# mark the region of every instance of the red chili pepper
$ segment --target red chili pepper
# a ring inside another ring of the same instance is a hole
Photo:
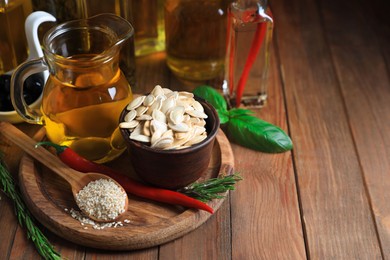
[[[120,184],[127,192],[140,197],[166,203],[204,210],[212,214],[214,210],[209,206],[207,204],[178,192],[170,190],[148,186],[136,181],[121,173],[104,165],[98,164],[88,160],[78,154],[69,147],[59,145],[49,142],[40,142],[36,145],[47,145],[55,148],[57,154],[60,160],[75,170],[82,172],[95,172],[104,174],[112,178]]]
[[[229,58],[228,77],[229,91],[230,95],[233,94],[234,88],[234,60],[234,56],[236,51],[235,48],[235,42],[233,38],[233,37],[236,37],[230,34],[234,33],[233,31],[232,23],[233,19],[233,15],[230,8],[228,8],[227,19],[228,19],[227,36],[227,45],[226,43],[227,48],[230,47],[230,51],[226,50],[226,53],[229,53]]]
[[[255,61],[259,51],[262,45],[265,35],[267,26],[267,22],[262,22],[257,24],[256,30],[252,43],[244,68],[238,83],[236,97],[236,107],[240,107],[241,100],[243,93],[249,74],[250,71]]]

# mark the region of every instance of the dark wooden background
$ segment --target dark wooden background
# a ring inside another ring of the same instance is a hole
[[[390,33],[390,0],[271,0],[270,4],[274,15],[275,22],[269,102],[265,108],[257,112],[257,116],[279,126],[289,133],[294,143],[294,151],[281,154],[266,154],[254,151],[232,144],[236,168],[245,179],[224,203],[221,209],[202,226],[184,237],[158,247],[138,251],[120,252],[102,251],[78,246],[46,231],[50,240],[65,258],[72,259],[268,259],[390,259]],[[35,259],[39,257],[31,242],[25,239],[25,229],[18,227],[11,202],[0,192],[0,259]],[[165,53],[137,59],[137,76],[138,86],[135,91],[143,92],[158,84],[173,88],[181,88],[187,86],[171,75],[165,64]],[[21,151],[14,147],[1,146],[11,170],[16,176]],[[32,135],[39,128],[21,124],[20,128]]]

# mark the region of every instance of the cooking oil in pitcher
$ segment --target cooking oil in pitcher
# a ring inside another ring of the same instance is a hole
[[[75,86],[70,86],[60,81],[55,77],[50,77],[45,90],[43,99],[48,101],[43,103],[42,110],[43,118],[49,139],[56,143],[70,147],[85,157],[91,160],[98,161],[116,157],[122,153],[125,147],[118,128],[118,116],[123,108],[132,100],[132,94],[129,90],[129,86],[124,76],[122,76],[119,69],[117,73],[113,78],[105,77],[105,75],[91,71],[89,74],[80,74],[75,80]],[[77,60],[74,56],[72,59]]]
[[[45,126],[47,136],[49,140],[60,145],[68,146],[87,159],[100,163],[112,160],[121,154],[126,147],[119,130],[119,117],[121,112],[132,99],[132,92],[128,82],[119,67],[120,51],[122,44],[133,35],[133,28],[126,20],[113,14],[102,14],[90,18],[66,22],[54,27],[48,31],[43,40],[44,58],[27,62],[23,64],[15,71],[12,84],[13,90],[13,103],[17,112],[28,122],[41,124]],[[25,75],[32,71],[43,71],[49,69],[50,74],[44,88],[42,97],[41,114],[36,113],[27,106],[20,95]]]

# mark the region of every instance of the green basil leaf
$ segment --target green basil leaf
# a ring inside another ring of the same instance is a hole
[[[217,112],[220,120],[220,124],[224,124],[228,122],[229,120],[229,112],[227,111],[222,110],[224,109],[217,109]]]
[[[281,153],[292,149],[293,145],[291,140],[287,134],[283,130],[278,127],[256,117],[246,114],[231,116],[227,125],[227,133],[231,140],[243,146],[251,149],[268,153]]]
[[[194,89],[193,93],[198,96],[204,99],[214,106],[215,109],[224,112],[228,111],[227,110],[227,104],[224,97],[215,89],[209,86],[204,85],[202,86],[198,86],[198,87]]]
[[[233,109],[229,110],[229,116],[230,118],[244,115],[250,115],[254,114],[254,112],[250,110],[238,108],[231,108]]]

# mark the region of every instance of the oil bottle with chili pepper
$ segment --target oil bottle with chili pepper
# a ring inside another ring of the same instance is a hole
[[[237,107],[241,106],[255,108],[261,107],[265,105],[267,97],[267,87],[269,74],[270,56],[270,51],[273,28],[273,19],[270,9],[267,5],[267,0],[236,0],[229,6],[228,11],[227,46],[227,50],[225,68],[225,77],[223,87],[223,91],[227,98],[231,107]]]

